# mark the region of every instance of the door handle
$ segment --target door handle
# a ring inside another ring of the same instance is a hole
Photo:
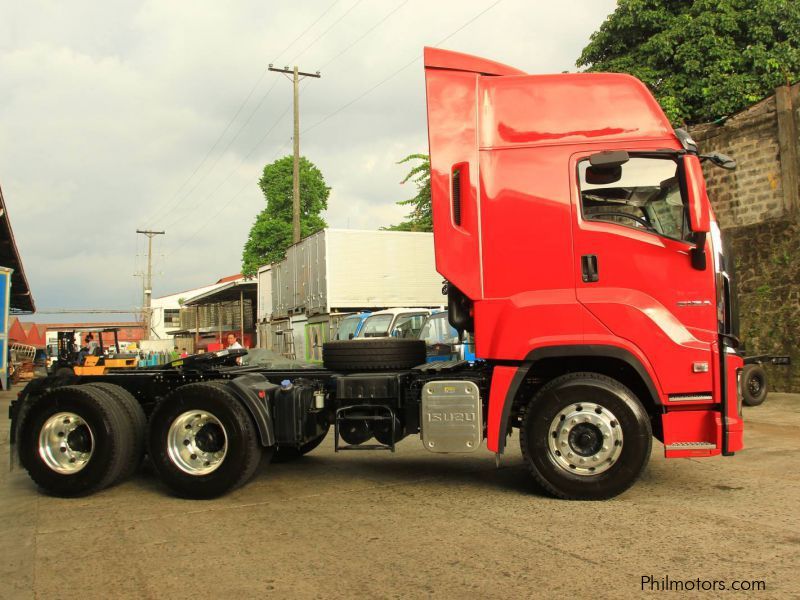
[[[591,283],[599,281],[598,260],[596,255],[584,255],[581,257],[582,275],[582,279],[584,283]]]

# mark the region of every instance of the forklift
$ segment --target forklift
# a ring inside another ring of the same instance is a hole
[[[111,370],[136,368],[138,364],[138,356],[134,354],[121,354],[118,336],[119,328],[105,328],[90,331],[74,329],[61,330],[57,332],[57,358],[53,362],[50,368],[50,375],[102,375]],[[85,333],[86,337],[93,340],[96,332],[98,344],[92,348],[91,352],[83,351],[76,341],[76,334],[81,332]],[[103,333],[112,333],[114,338],[113,346],[108,347],[110,353],[106,354],[103,339]]]

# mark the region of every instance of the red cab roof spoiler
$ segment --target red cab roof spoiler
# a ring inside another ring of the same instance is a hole
[[[524,71],[497,62],[466,54],[430,47],[424,47],[424,64],[426,69],[431,68],[461,71],[477,73],[484,75],[504,76],[511,75],[527,75]]]

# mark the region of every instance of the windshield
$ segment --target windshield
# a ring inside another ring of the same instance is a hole
[[[358,316],[351,316],[343,319],[340,323],[338,327],[335,340],[347,340],[355,336],[358,325],[362,319]]]
[[[425,324],[420,333],[419,338],[425,341],[426,345],[443,344],[452,344],[458,342],[458,333],[448,322],[445,314],[439,316],[431,317]]]
[[[390,314],[382,314],[380,315],[374,315],[367,318],[358,337],[387,337],[389,334],[389,328],[394,317]]]
[[[416,339],[427,317],[427,313],[407,313],[399,315],[393,329],[393,334],[399,337]]]
[[[632,157],[620,167],[603,168],[591,167],[587,159],[579,163],[579,176],[583,216],[588,220],[604,221],[646,231],[678,240],[691,241],[692,233],[689,227],[686,206],[679,186],[678,165],[672,158]]]

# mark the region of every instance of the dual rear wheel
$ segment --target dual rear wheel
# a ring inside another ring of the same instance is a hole
[[[177,495],[198,499],[218,497],[242,485],[252,477],[264,456],[271,458],[276,448],[263,449],[254,421],[246,408],[223,382],[204,382],[181,386],[159,402],[151,413],[149,425],[139,402],[127,391],[117,385],[101,383],[56,387],[25,403],[18,430],[20,460],[34,481],[46,492],[60,496],[78,496],[93,493],[122,481],[134,473],[140,465],[146,452],[162,481]],[[323,441],[327,430],[298,448],[279,448],[278,455],[281,460],[291,460],[311,451]]]
[[[21,418],[19,430],[19,456],[22,464],[36,484],[48,493],[60,496],[78,496],[95,492],[123,481],[137,469],[144,455],[144,427],[145,417],[140,405],[130,394],[118,386],[99,383],[77,386],[58,387],[47,391],[29,404]]]

